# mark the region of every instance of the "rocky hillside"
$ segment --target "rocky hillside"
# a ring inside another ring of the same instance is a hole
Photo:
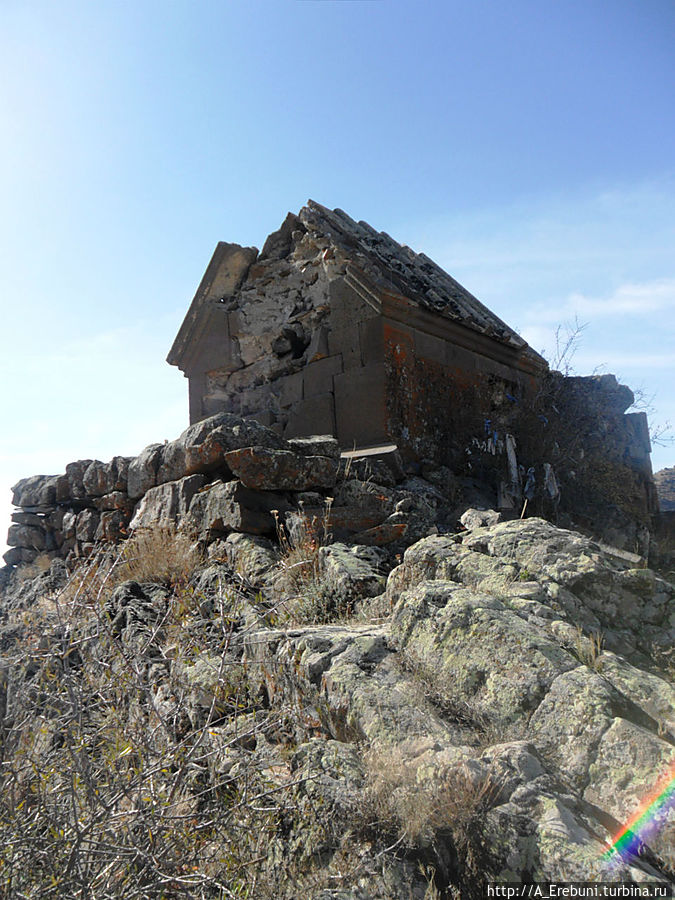
[[[612,853],[607,849],[645,799],[664,787],[675,771],[674,586],[641,562],[536,517],[501,522],[481,484],[458,480],[443,466],[406,473],[395,453],[345,464],[329,437],[285,442],[268,430],[228,415],[190,427],[176,442],[150,447],[135,459],[73,464],[65,475],[24,480],[15,488],[16,516],[9,563],[2,573],[2,790],[0,794],[0,883],[5,896],[126,898],[233,897],[339,900],[482,897],[486,882],[589,880],[658,883],[675,878],[675,814],[664,806],[647,829]]]
[[[656,486],[660,507],[662,511],[675,511],[675,466],[673,467],[665,468],[654,474],[654,481]]]

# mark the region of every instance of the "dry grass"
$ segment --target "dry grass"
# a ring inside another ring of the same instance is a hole
[[[24,582],[32,579],[48,571],[51,565],[52,557],[47,553],[41,553],[30,563],[26,563],[20,566],[17,570],[17,576],[20,582]]]
[[[119,571],[123,579],[132,579],[140,582],[147,581],[158,581],[168,584],[174,584],[187,579],[202,562],[202,554],[194,540],[186,533],[168,524],[149,529],[139,529],[125,543]]]
[[[475,844],[481,817],[496,803],[501,787],[489,777],[478,777],[462,764],[447,772],[430,774],[419,758],[409,758],[400,747],[388,747],[383,749],[371,749],[364,756],[367,786],[363,795],[361,812],[366,828],[389,835],[395,842],[409,848],[433,845],[437,832],[450,832],[455,846],[464,857]]]
[[[195,561],[189,545],[164,532],[138,537],[131,558],[101,554],[84,562],[63,591],[48,604],[35,603],[29,630],[40,639],[28,645],[23,634],[2,660],[14,688],[4,724],[0,778],[0,895],[33,900],[48,898],[171,900],[178,898],[274,897],[261,883],[258,862],[268,856],[292,777],[277,782],[267,774],[268,759],[250,751],[279,727],[278,714],[259,708],[241,657],[241,646],[226,589],[208,600],[216,607],[207,622],[201,613],[202,596],[179,581]],[[140,579],[179,580],[152,606],[140,602],[122,631],[113,626],[108,607],[114,586],[131,573]]]
[[[332,579],[322,568],[320,562],[320,549],[331,542],[330,517],[333,499],[327,498],[322,516],[309,515],[301,508],[290,531],[281,521],[277,512],[273,511],[281,555],[276,586],[283,599],[277,610],[278,621],[286,623],[313,624],[344,618],[347,612]]]
[[[602,670],[603,664],[602,658],[604,650],[604,636],[600,633],[592,633],[587,637],[581,628],[577,626],[577,633],[574,647],[572,649],[575,655],[579,660],[583,664],[594,671],[599,672]]]
[[[402,669],[411,675],[418,686],[423,697],[432,704],[445,719],[458,725],[467,732],[467,742],[475,745],[477,749],[483,749],[489,746],[507,741],[525,739],[527,731],[527,720],[505,723],[486,714],[472,697],[468,697],[458,689],[458,681],[447,668],[439,670],[434,661],[426,658],[423,654],[408,647],[399,650],[398,661]]]

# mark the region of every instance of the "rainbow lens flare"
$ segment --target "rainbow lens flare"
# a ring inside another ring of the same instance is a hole
[[[642,802],[623,828],[613,840],[603,857],[609,859],[618,855],[622,857],[630,855],[637,855],[641,844],[664,824],[665,815],[675,802],[675,762],[659,781],[654,791]]]

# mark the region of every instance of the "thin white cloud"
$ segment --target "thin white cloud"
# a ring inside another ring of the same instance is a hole
[[[675,278],[666,278],[646,282],[623,284],[607,297],[592,297],[577,292],[570,296],[567,305],[567,312],[584,317],[596,317],[620,315],[638,315],[668,309],[675,309]]]

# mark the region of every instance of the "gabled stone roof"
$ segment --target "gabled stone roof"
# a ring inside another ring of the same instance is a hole
[[[200,334],[210,328],[211,309],[217,297],[235,295],[247,277],[247,270],[257,260],[285,257],[305,232],[316,246],[329,250],[346,264],[347,281],[366,301],[379,308],[376,291],[403,298],[412,305],[450,320],[516,351],[521,359],[527,358],[535,370],[548,369],[546,361],[529,346],[524,339],[425,254],[416,252],[396,241],[384,232],[378,232],[364,221],[357,222],[340,209],[331,210],[310,199],[297,215],[289,213],[280,229],[269,236],[261,253],[255,248],[243,248],[236,244],[219,243],[168,356],[168,362],[183,368]]]
[[[357,222],[340,209],[331,210],[311,200],[300,212],[299,219],[309,231],[328,237],[348,255],[356,253],[360,258],[354,262],[368,268],[370,277],[385,289],[393,289],[419,305],[519,349],[528,348],[532,354],[538,356],[528,346],[526,341],[425,254],[415,252],[408,247],[400,244],[384,232],[378,232],[364,221]]]

